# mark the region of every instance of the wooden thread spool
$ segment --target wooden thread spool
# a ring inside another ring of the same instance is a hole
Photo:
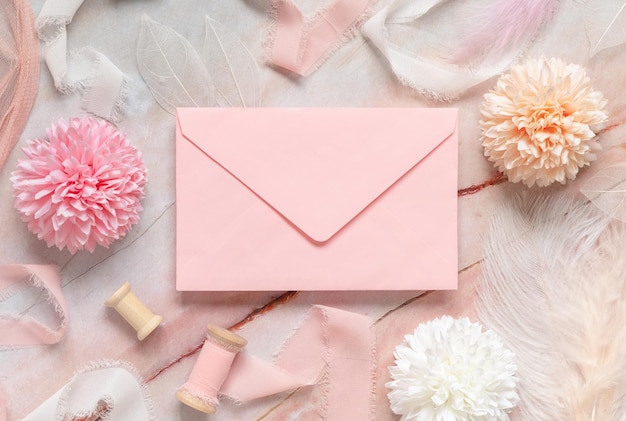
[[[208,334],[195,365],[186,383],[177,390],[176,397],[179,401],[195,409],[210,414],[217,412],[218,400],[217,396],[222,385],[227,376],[236,354],[247,344],[247,340],[229,330],[213,325],[207,325]]]
[[[150,333],[160,325],[162,317],[154,314],[140,301],[132,291],[129,283],[125,282],[110,298],[105,301],[105,306],[114,308],[136,331],[138,339],[142,340],[147,337]]]

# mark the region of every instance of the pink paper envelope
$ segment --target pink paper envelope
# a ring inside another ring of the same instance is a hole
[[[400,290],[455,289],[457,284],[457,109],[377,108],[179,108],[177,112],[176,156],[177,225],[176,252],[176,286],[180,291],[263,290]]]

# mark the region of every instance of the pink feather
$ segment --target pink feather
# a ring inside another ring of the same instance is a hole
[[[485,2],[475,8],[475,12],[471,16],[472,21],[463,37],[463,41],[454,58],[454,62],[461,63],[474,62],[478,60],[487,59],[490,55],[499,56],[512,49],[519,49],[532,40],[543,25],[553,14],[558,6],[559,0],[499,0],[494,2]]]

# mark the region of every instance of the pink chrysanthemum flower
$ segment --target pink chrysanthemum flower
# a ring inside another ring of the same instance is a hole
[[[513,65],[510,71],[499,79],[495,88],[486,94],[481,111],[480,127],[482,131],[481,139],[485,156],[513,182],[522,182],[531,188],[535,184],[541,187],[550,185],[554,182],[564,183],[575,178],[580,168],[588,165],[596,159],[596,154],[602,150],[596,138],[596,130],[608,119],[605,109],[607,102],[601,93],[592,89],[591,82],[583,67],[575,64],[566,64],[561,59],[528,59],[524,64]]]
[[[19,160],[11,179],[14,189],[15,205],[30,230],[47,243],[49,247],[55,245],[60,249],[66,248],[73,254],[84,248],[92,252],[98,244],[107,247],[115,240],[124,236],[131,226],[137,223],[142,209],[140,201],[144,196],[144,186],[147,180],[140,152],[127,142],[126,135],[107,122],[86,116],[81,118],[61,119],[47,130],[47,139],[37,138],[29,141],[23,151],[27,157]]]

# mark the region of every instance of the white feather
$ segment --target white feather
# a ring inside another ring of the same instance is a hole
[[[625,420],[626,373],[626,228],[622,223],[614,221],[590,204],[578,204],[568,199],[548,198],[528,194],[519,196],[498,211],[492,222],[483,265],[484,275],[479,287],[478,315],[485,325],[498,333],[515,353],[519,369],[521,402],[516,420],[551,421],[593,420],[602,421]]]

